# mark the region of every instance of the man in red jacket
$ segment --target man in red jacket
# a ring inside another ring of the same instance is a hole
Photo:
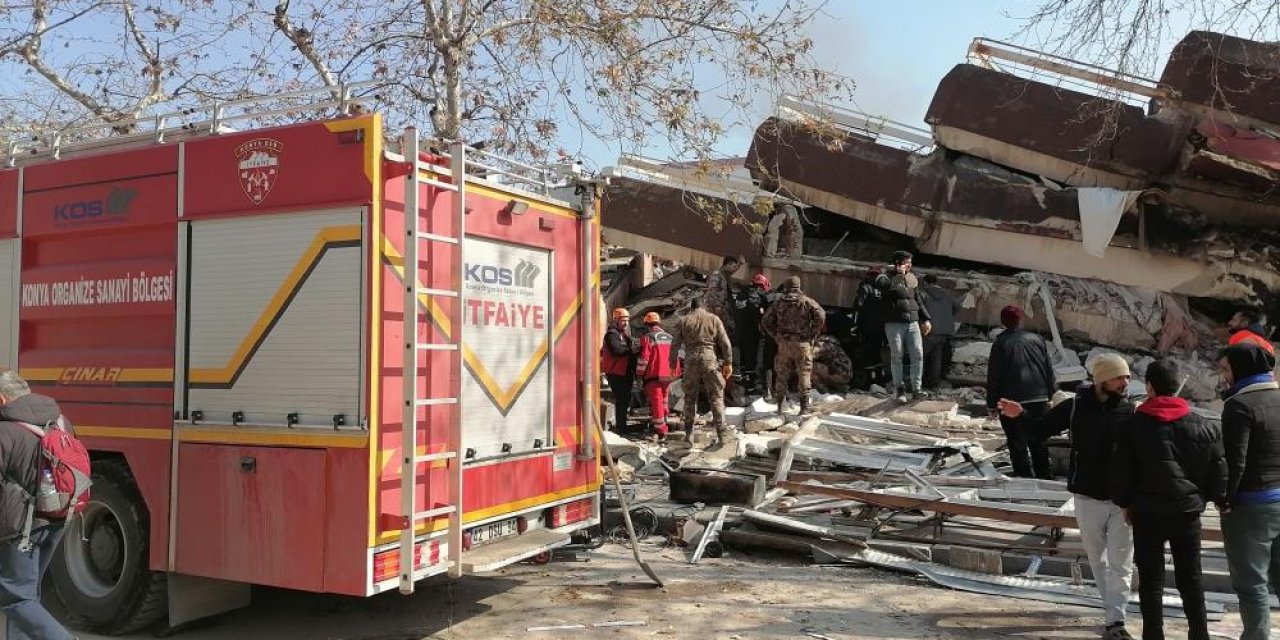
[[[644,317],[646,332],[641,338],[636,373],[641,380],[650,405],[652,429],[659,438],[665,438],[669,429],[666,422],[668,411],[668,388],[671,382],[680,376],[679,363],[673,368],[670,363],[671,349],[674,338],[662,329],[659,315],[655,312],[649,312]]]

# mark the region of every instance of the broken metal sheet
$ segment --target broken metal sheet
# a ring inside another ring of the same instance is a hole
[[[696,564],[707,550],[710,544],[717,541],[720,532],[724,525],[725,520],[730,507],[726,505],[721,507],[716,517],[703,533],[692,556],[689,561],[692,564]],[[716,557],[714,553],[712,557]]]
[[[892,450],[881,447],[860,446],[845,443],[822,440],[815,437],[810,437],[792,446],[792,455],[812,461],[820,460],[825,462],[873,470],[884,470],[889,472],[909,470],[924,471],[929,468],[936,456],[908,451]]]
[[[1077,525],[1073,512],[1074,501],[1069,501],[1058,507],[1009,503],[953,497],[940,498],[933,492],[925,493],[907,488],[897,488],[870,490],[790,482],[781,482],[777,485],[799,495],[820,495],[849,499],[890,509],[917,510],[942,514],[976,517],[1005,522],[1063,529],[1074,529]],[[1207,517],[1203,521],[1203,540],[1222,541],[1222,533],[1217,521]]]
[[[838,542],[858,548],[862,548],[866,546],[863,540],[839,533],[830,528],[811,524],[792,518],[751,510],[744,510],[743,517],[747,520],[763,528],[775,529],[819,539],[826,539]]]
[[[878,419],[844,414],[831,414],[823,417],[820,429],[838,432],[849,432],[882,440],[902,444],[928,446],[940,446],[948,444],[949,440],[940,432]]]
[[[867,549],[850,558],[836,559],[839,563],[863,563],[881,568],[919,574],[942,586],[968,592],[1096,608],[1104,607],[1095,587],[1071,584],[1060,580],[1014,576],[998,576],[914,560],[888,553]],[[1167,594],[1164,599],[1166,617],[1184,617],[1180,599]],[[1224,609],[1221,603],[1206,602],[1211,620],[1220,619]],[[1139,612],[1136,593],[1130,597],[1130,611]]]

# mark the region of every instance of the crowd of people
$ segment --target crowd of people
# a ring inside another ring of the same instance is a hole
[[[1186,379],[1172,360],[1155,361],[1145,371],[1145,397],[1139,404],[1131,400],[1129,363],[1119,354],[1103,354],[1088,363],[1090,379],[1078,387],[1073,398],[1052,404],[1058,384],[1045,340],[1024,327],[1025,312],[1010,305],[999,314],[1003,329],[990,350],[986,390],[988,411],[1001,422],[1015,477],[1053,479],[1047,439],[1066,432],[1072,445],[1066,477],[1080,534],[1104,609],[1103,639],[1132,639],[1125,626],[1134,570],[1138,575],[1143,640],[1164,639],[1165,548],[1169,550],[1191,640],[1209,639],[1201,566],[1202,514],[1211,503],[1219,512],[1232,585],[1238,597],[1244,631],[1240,640],[1267,640],[1270,633],[1270,592],[1280,592],[1280,386],[1275,378],[1276,356],[1260,311],[1241,309],[1228,321],[1229,336],[1218,363],[1225,403],[1220,422],[1204,417],[1179,396]],[[736,381],[767,393],[782,412],[791,392],[796,392],[801,412],[807,412],[812,377],[868,385],[883,379],[900,403],[940,384],[949,365],[959,303],[931,277],[915,278],[911,253],[897,252],[888,266],[870,271],[856,293],[849,339],[857,358],[850,359],[839,336],[833,335],[823,308],[803,292],[799,277],[789,277],[774,290],[765,274],[755,274],[748,289],[736,296],[731,283],[744,261],[729,256],[707,282],[707,291],[665,330],[657,313],[647,313],[641,338],[633,338],[628,311],[616,309],[602,348],[603,367],[615,399],[615,425],[625,425],[637,377],[649,402],[652,431],[661,438],[667,434],[667,387],[681,379],[684,396],[682,425],[691,434],[701,400],[708,402],[719,444],[734,436],[724,419],[726,385],[734,384],[734,356],[743,364]]]

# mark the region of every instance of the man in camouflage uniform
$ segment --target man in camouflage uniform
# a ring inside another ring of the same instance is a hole
[[[812,380],[815,387],[826,393],[843,393],[847,391],[852,375],[852,360],[836,338],[831,335],[822,335],[815,341]]]
[[[732,342],[736,341],[735,333],[735,305],[730,284],[732,276],[741,268],[742,262],[739,258],[732,256],[725,256],[720,269],[710,275],[707,281],[707,288],[702,300],[703,308],[708,312],[720,318],[727,334]]]
[[[779,348],[775,364],[774,391],[779,413],[783,412],[791,375],[797,373],[801,413],[807,412],[813,362],[813,341],[820,335],[825,319],[825,313],[821,306],[802,292],[800,278],[793,276],[783,282],[779,289],[782,297],[769,308],[762,321],[762,329],[775,339]]]
[[[704,308],[700,299],[695,298],[691,303],[691,310],[673,324],[671,333],[674,338],[670,350],[670,365],[674,369],[679,352],[683,349],[684,367],[681,379],[684,398],[683,418],[686,437],[691,440],[697,412],[697,402],[700,391],[705,391],[712,405],[713,424],[722,444],[732,437],[732,432],[727,427],[724,419],[725,409],[724,397],[725,379],[732,375],[732,348],[722,321]]]

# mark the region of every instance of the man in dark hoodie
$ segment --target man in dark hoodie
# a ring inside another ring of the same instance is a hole
[[[1143,640],[1163,640],[1163,602],[1165,578],[1164,548],[1167,541],[1173,560],[1176,584],[1188,622],[1188,640],[1209,640],[1201,567],[1201,515],[1209,501],[1221,503],[1226,489],[1227,469],[1220,428],[1192,413],[1187,401],[1174,395],[1180,385],[1176,365],[1166,359],[1149,365],[1146,375],[1148,399],[1138,407],[1135,416],[1118,430],[1112,461],[1112,495],[1133,528],[1135,562],[1139,576],[1139,592],[1143,623]]]
[[[1000,319],[1005,331],[998,336],[990,352],[987,376],[987,407],[993,418],[998,415],[998,400],[1010,400],[1020,403],[1024,410],[1022,419],[1035,419],[1045,414],[1056,387],[1055,375],[1045,343],[1041,337],[1022,328],[1024,313],[1018,306],[1009,305],[1001,311]],[[1017,426],[1015,419],[1001,415],[1000,422],[1005,434],[1014,476],[1052,479],[1049,453],[1044,439],[1036,437]]]
[[[31,548],[24,551],[21,540],[26,514],[27,496],[34,493],[37,481],[40,442],[38,437],[17,422],[43,426],[58,419],[61,413],[56,401],[48,397],[31,393],[28,384],[15,371],[5,371],[0,374],[0,464],[3,482],[0,486],[0,610],[7,618],[7,637],[40,640],[65,640],[74,638],[40,603],[40,584],[63,534],[64,522],[51,523],[36,519],[31,534]]]
[[[1110,492],[1111,457],[1115,432],[1134,415],[1134,406],[1124,395],[1131,376],[1127,362],[1117,354],[1104,354],[1091,363],[1092,383],[1080,386],[1074,399],[1060,403],[1043,416],[1018,423],[1016,427],[1029,437],[1040,441],[1069,430],[1071,448],[1067,489],[1074,495],[1075,513],[1081,537],[1104,608],[1104,640],[1133,640],[1125,628],[1133,565],[1133,550],[1131,532],[1120,508],[1112,502]],[[1022,405],[1009,399],[997,403],[1002,416],[1017,420],[1023,413]]]
[[[1268,640],[1270,632],[1268,586],[1280,592],[1280,565],[1273,554],[1280,553],[1280,389],[1274,374],[1275,358],[1256,344],[1246,342],[1225,348],[1219,361],[1219,370],[1228,386],[1222,397],[1226,400],[1222,415],[1222,428],[1228,471],[1225,503],[1220,504],[1226,553],[1234,590],[1238,595],[1243,628],[1241,640]]]

